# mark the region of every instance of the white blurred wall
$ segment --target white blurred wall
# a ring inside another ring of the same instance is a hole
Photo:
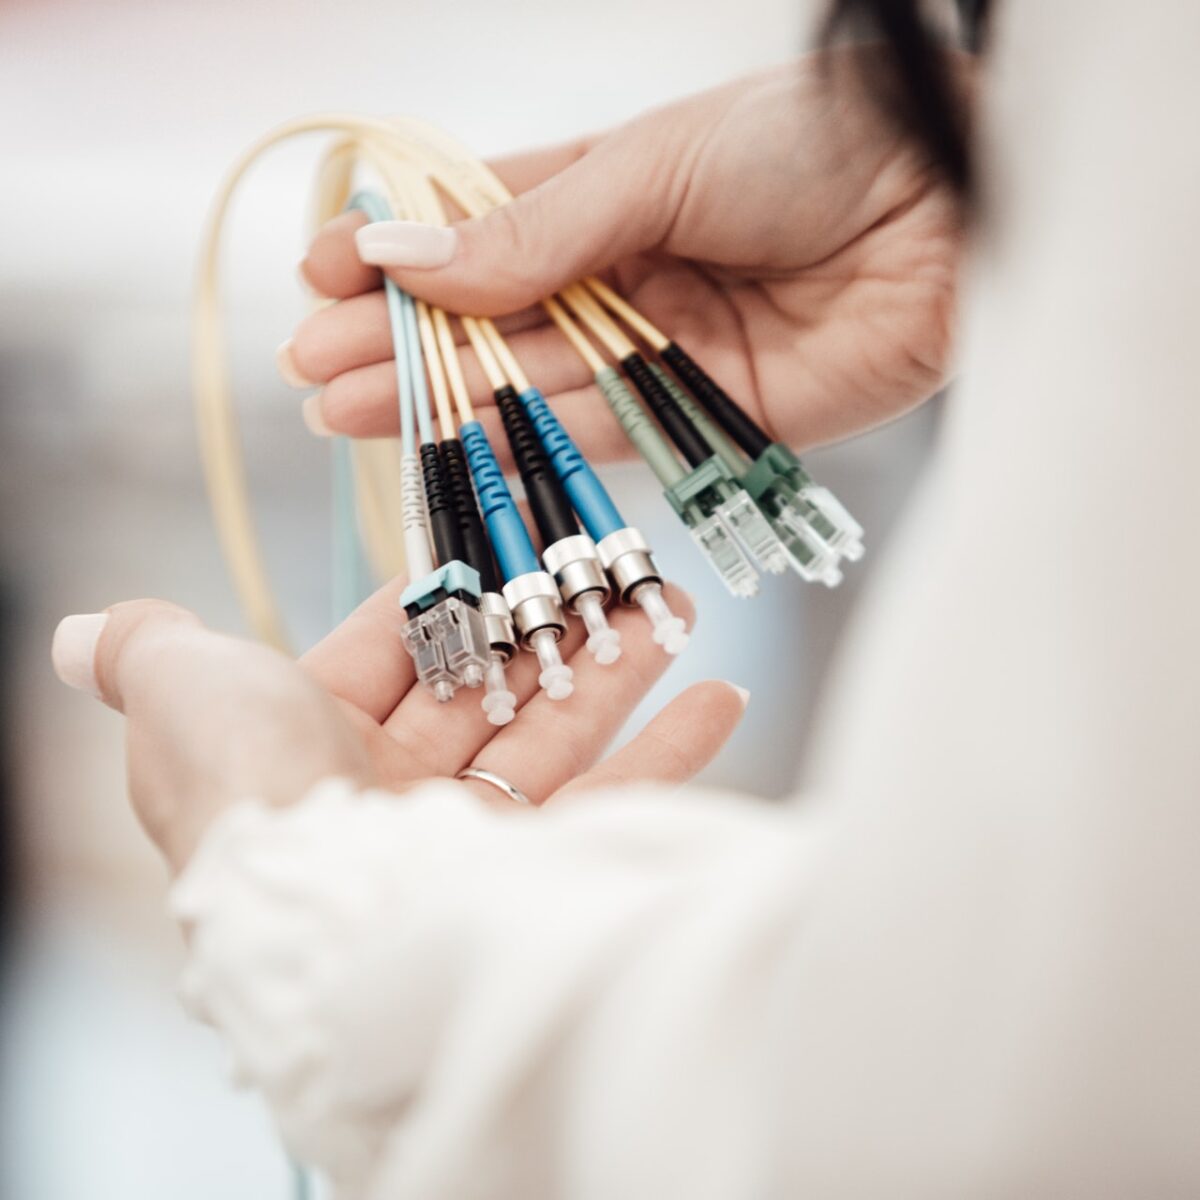
[[[673,0],[284,3],[280,0],[0,3],[0,489],[3,586],[15,601],[19,651],[12,702],[26,874],[26,934],[2,1029],[13,1052],[3,1082],[4,1193],[26,1199],[275,1196],[283,1179],[278,1156],[255,1104],[229,1098],[208,1039],[187,1027],[167,994],[175,938],[159,911],[164,878],[124,806],[119,722],[51,679],[45,649],[58,616],[156,593],[198,609],[212,625],[241,628],[205,512],[188,395],[188,300],[197,236],[215,183],[238,150],[273,124],[302,112],[331,108],[411,112],[440,123],[488,155],[609,125],[647,106],[787,57],[800,45],[807,17],[798,0],[704,4]],[[274,377],[272,352],[304,309],[292,272],[302,250],[306,186],[319,141],[283,150],[254,174],[241,204],[229,260],[234,359],[261,526],[299,642],[319,636],[328,606],[325,450],[302,430],[296,397]],[[744,728],[708,778],[774,797],[788,791],[810,705],[842,618],[872,567],[855,568],[850,586],[831,594],[775,581],[750,609],[719,595],[640,470],[615,472],[613,486],[659,547],[668,571],[696,593],[702,618],[695,645],[652,702],[703,676],[730,677],[755,693]],[[864,520],[874,553],[884,539],[929,437],[928,415],[812,458],[822,474]]]

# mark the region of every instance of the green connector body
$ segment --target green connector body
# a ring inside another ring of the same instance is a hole
[[[813,481],[796,455],[785,446],[773,442],[740,478],[747,492],[770,521],[803,577],[833,585],[842,578],[837,563],[841,557],[854,560],[862,555],[862,529],[830,492]]]
[[[625,384],[620,374],[615,368],[607,367],[595,375],[595,381],[626,434],[650,467],[663,486],[669,488],[684,479],[685,471],[675,453],[642,404]]]
[[[770,573],[781,573],[788,565],[787,554],[777,535],[725,464],[715,454],[674,485],[665,489],[665,496],[735,595],[751,595],[757,590],[757,572],[752,564],[755,559]]]
[[[721,505],[735,497],[739,487],[728,469],[716,455],[687,473],[675,484],[666,488],[664,494],[674,509],[690,526],[714,514]]]

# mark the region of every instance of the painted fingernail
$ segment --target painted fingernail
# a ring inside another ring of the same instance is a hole
[[[61,681],[71,687],[100,699],[100,693],[95,674],[95,648],[109,617],[108,613],[68,615],[59,623],[52,641],[51,656],[54,669]]]
[[[357,230],[355,236],[360,259],[365,263],[378,266],[428,269],[446,266],[457,252],[458,235],[454,228],[430,225],[409,221],[372,222]]]
[[[747,707],[751,697],[750,691],[743,687],[729,682],[728,685],[739,697],[743,710]]]
[[[334,432],[324,420],[322,410],[322,395],[319,391],[305,398],[302,405],[302,414],[304,422],[310,431],[316,436],[325,437],[333,436]]]
[[[292,342],[289,338],[279,346],[276,352],[276,365],[279,373],[286,383],[295,388],[310,388],[316,386],[316,382],[304,376],[296,366],[292,354]]]

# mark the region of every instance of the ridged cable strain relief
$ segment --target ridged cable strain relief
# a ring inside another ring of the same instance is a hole
[[[616,530],[625,527],[625,522],[602,483],[549,406],[538,388],[529,388],[519,396],[550,458],[551,462],[588,534],[597,542]]]
[[[495,390],[494,396],[533,515],[544,543],[548,545],[576,534],[578,529],[573,510],[528,413],[511,384]]]
[[[717,422],[741,447],[753,460],[770,446],[771,440],[766,434],[716,382],[678,345],[673,342],[661,351],[661,356],[702,405]]]
[[[445,485],[440,457],[436,443],[423,443],[419,448],[426,501],[435,549],[439,563],[444,564],[464,558],[465,553],[457,514],[449,490]]]
[[[427,527],[424,487],[420,465],[415,453],[402,456],[400,474],[402,510],[402,523],[405,530],[419,530],[423,535]]]
[[[674,451],[653,422],[646,410],[629,389],[615,368],[607,366],[595,374],[595,381],[628,437],[641,454],[664,487],[669,487],[681,480],[686,474]]]
[[[746,470],[748,465],[740,449],[706,411],[700,407],[681,384],[661,364],[650,362],[650,369],[676,401],[685,414],[701,434],[712,449],[736,477]]]
[[[623,367],[664,428],[693,468],[698,466],[710,456],[711,451],[707,443],[653,373],[645,359],[640,354],[634,353],[621,360]]]
[[[491,546],[486,534],[473,488],[463,445],[458,438],[444,440],[440,446],[443,478],[457,516],[463,545],[464,559],[480,574],[482,590],[488,592],[499,592],[500,581]]]
[[[506,580],[540,570],[540,564],[522,519],[482,426],[476,421],[462,426],[460,432],[488,533],[502,574]]]

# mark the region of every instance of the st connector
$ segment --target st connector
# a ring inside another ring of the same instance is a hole
[[[489,723],[499,726],[509,723],[515,716],[517,697],[507,686],[505,667],[517,651],[517,637],[510,610],[502,595],[495,592],[483,592],[479,603],[490,651],[490,659],[484,675],[484,694],[481,705]]]
[[[693,539],[708,559],[734,596],[752,597],[758,590],[758,574],[754,558],[774,574],[787,569],[788,560],[779,538],[725,465],[714,455],[688,473],[684,478],[666,489],[665,497],[687,526]]]
[[[746,489],[771,522],[787,549],[795,568],[802,577],[834,587],[841,579],[840,560],[857,561],[864,553],[862,528],[829,490],[816,484],[790,450],[777,443],[769,447],[741,478]]]
[[[671,655],[680,654],[690,639],[684,621],[672,613],[662,593],[662,578],[652,557],[650,548],[640,531],[632,527],[625,527],[603,537],[597,546],[600,559],[612,582],[621,603],[641,608],[651,623],[653,640]]]
[[[408,586],[399,600],[409,618],[402,631],[402,642],[412,657],[419,682],[428,687],[439,703],[451,700],[460,686],[477,687],[484,683],[491,656],[484,620],[478,608],[479,574],[462,562],[454,561]]]
[[[582,618],[588,633],[586,647],[599,665],[609,665],[620,657],[620,633],[609,625],[604,609],[610,594],[609,582],[596,545],[588,535],[581,533],[556,541],[544,550],[542,558],[547,570],[554,576],[565,606]]]
[[[552,700],[566,699],[573,691],[573,670],[563,662],[557,645],[566,628],[557,586],[552,575],[542,571],[524,573],[508,581],[503,587],[503,597],[509,608],[522,645],[536,652],[541,668],[539,684]]]

